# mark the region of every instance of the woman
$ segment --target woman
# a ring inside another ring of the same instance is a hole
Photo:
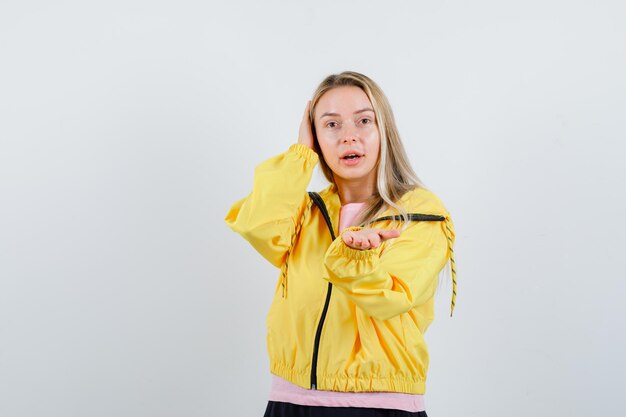
[[[258,252],[281,271],[267,319],[267,346],[272,376],[272,386],[265,416],[426,416],[423,397],[428,363],[428,353],[423,334],[433,319],[434,296],[440,272],[450,259],[453,282],[452,310],[457,291],[453,256],[454,230],[449,213],[437,196],[423,186],[411,168],[398,134],[391,109],[383,92],[370,78],[355,72],[343,72],[324,79],[306,108],[301,124],[298,141],[285,152],[258,165],[255,170],[253,190],[248,196],[234,203],[225,219],[227,224],[251,243]],[[330,185],[317,195],[305,192],[318,161]]]

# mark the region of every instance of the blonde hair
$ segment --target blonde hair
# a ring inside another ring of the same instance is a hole
[[[358,217],[355,223],[364,226],[373,220],[390,207],[396,209],[404,221],[403,230],[410,225],[406,210],[396,203],[406,192],[418,188],[426,188],[413,170],[411,166],[398,132],[391,107],[381,88],[373,80],[362,74],[351,71],[344,72],[327,76],[319,85],[315,91],[312,98],[309,115],[313,131],[315,151],[320,155],[320,167],[323,174],[328,181],[336,185],[332,171],[324,159],[315,132],[314,114],[317,103],[324,94],[334,88],[345,86],[355,86],[364,91],[373,107],[380,138],[380,150],[379,159],[375,169],[377,169],[377,180],[374,194],[366,202],[366,207]]]

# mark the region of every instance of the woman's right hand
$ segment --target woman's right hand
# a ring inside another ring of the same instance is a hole
[[[298,143],[303,144],[307,146],[312,149],[314,149],[314,140],[309,115],[311,102],[308,100],[302,119],[299,130]]]

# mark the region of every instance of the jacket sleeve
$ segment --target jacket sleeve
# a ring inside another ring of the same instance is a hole
[[[435,294],[438,274],[445,265],[449,257],[449,240],[445,230],[444,222],[436,221],[421,221],[411,224],[386,250],[384,244],[379,247],[365,250],[353,249],[343,242],[342,236],[346,231],[363,229],[360,227],[349,227],[343,230],[327,250],[324,261],[326,273],[324,277],[340,290],[368,315],[378,319],[385,320],[406,312],[428,301]]]
[[[266,259],[275,266],[280,267],[291,244],[291,240],[297,222],[308,202],[306,191],[311,179],[313,170],[319,158],[316,152],[304,144],[295,143],[285,152],[260,163],[255,169],[252,193],[233,204],[224,220],[229,227],[243,237]]]

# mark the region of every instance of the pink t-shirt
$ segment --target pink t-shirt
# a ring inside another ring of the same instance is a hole
[[[344,392],[306,389],[292,383],[276,375],[271,374],[272,382],[269,398],[270,401],[285,402],[302,405],[336,407],[361,407],[374,408],[397,409],[412,412],[424,411],[424,396],[420,394],[413,394],[390,392]],[[344,228],[352,226],[353,221],[364,207],[366,203],[349,203],[342,206],[340,212],[339,234]]]

